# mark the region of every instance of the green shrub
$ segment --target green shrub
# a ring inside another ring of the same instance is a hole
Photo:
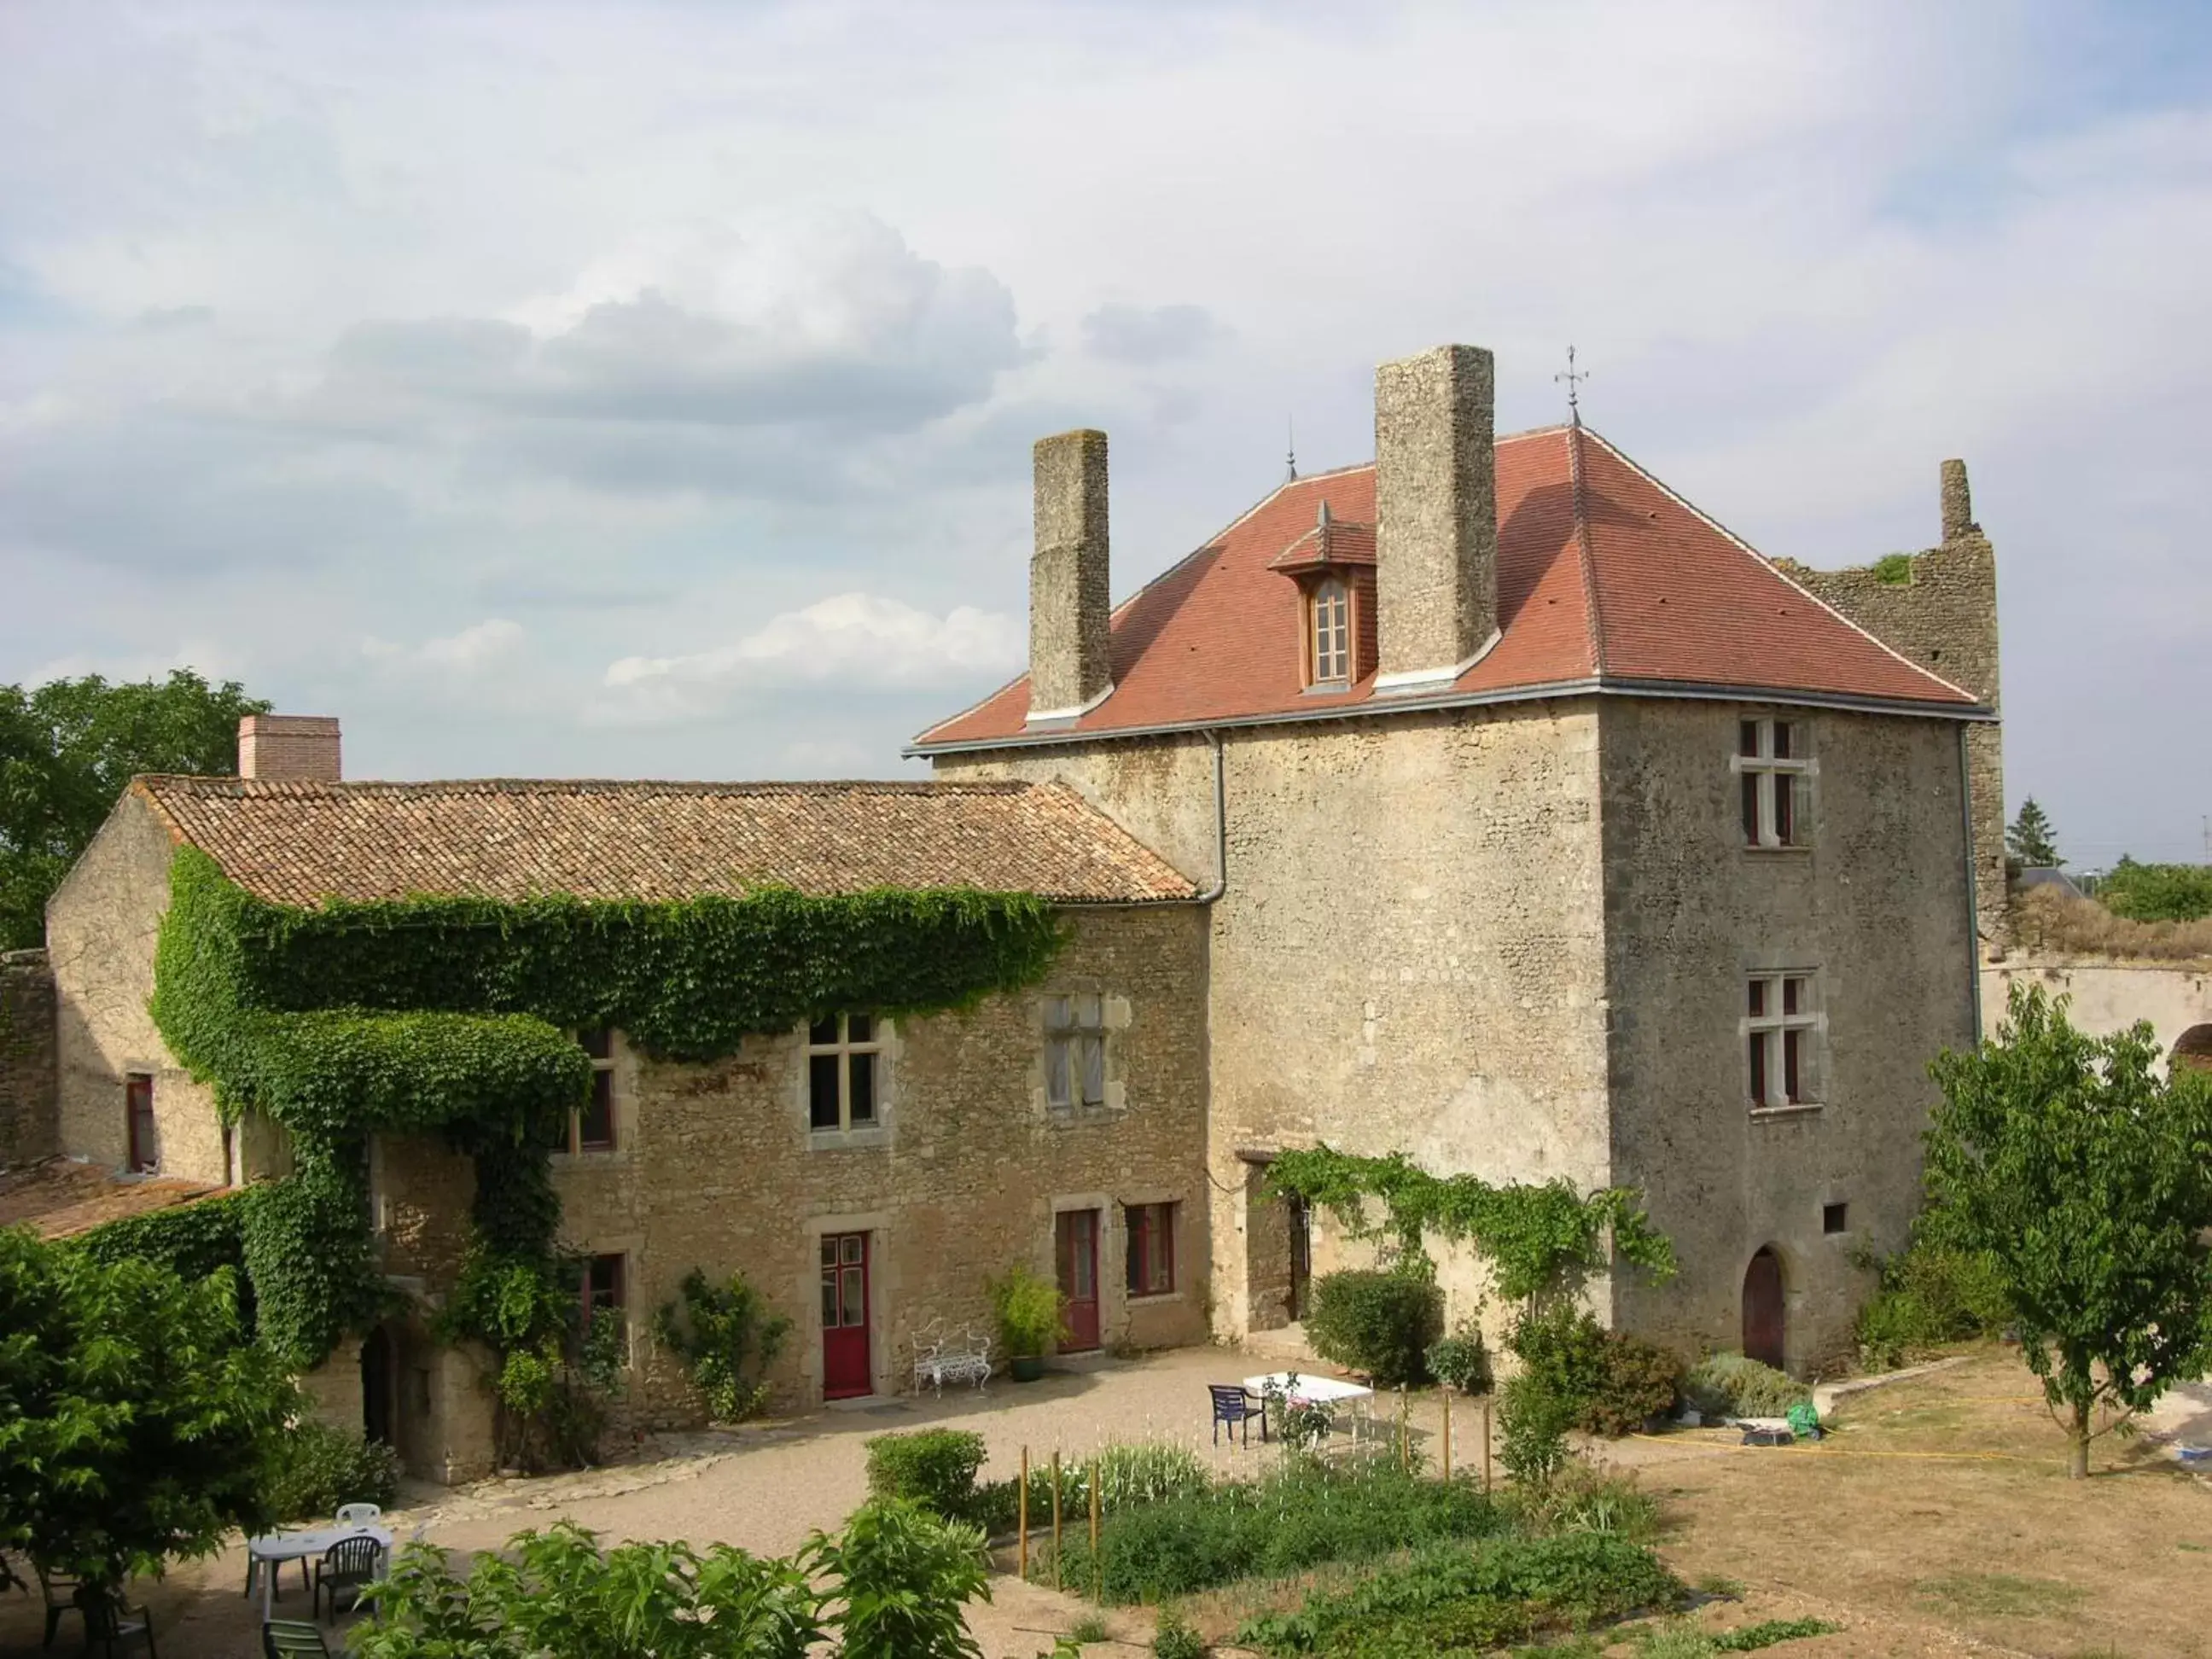
[[[1499,1395],[1500,1461],[1510,1478],[1521,1486],[1537,1489],[1547,1485],[1567,1462],[1569,1452],[1565,1436],[1578,1415],[1576,1402],[1562,1395],[1543,1375],[1525,1370],[1507,1380]]]
[[[1365,1560],[1438,1540],[1483,1536],[1503,1524],[1499,1510],[1473,1485],[1421,1479],[1386,1466],[1352,1471],[1307,1465],[1291,1468],[1259,1482],[1230,1484],[1160,1502],[1136,1504],[1104,1521],[1096,1571],[1109,1601],[1154,1602],[1258,1574],[1282,1576],[1324,1562]],[[1095,1567],[1086,1538],[1079,1534],[1064,1544],[1060,1570],[1070,1583],[1091,1583]]]
[[[1569,1459],[1547,1486],[1518,1489],[1506,1499],[1520,1528],[1530,1535],[1579,1533],[1607,1534],[1641,1543],[1651,1541],[1659,1533],[1660,1511],[1657,1501],[1640,1489],[1632,1476],[1605,1473],[1579,1460]]]
[[[1682,1367],[1672,1352],[1629,1335],[1607,1331],[1588,1312],[1562,1307],[1523,1317],[1513,1331],[1509,1345],[1522,1363],[1524,1372],[1539,1379],[1547,1393],[1571,1408],[1571,1423],[1586,1431],[1615,1437],[1634,1431],[1650,1418],[1669,1411],[1674,1403]]]
[[[396,1500],[401,1466],[392,1446],[309,1418],[285,1432],[272,1449],[265,1468],[264,1490],[269,1507],[283,1521],[302,1521],[331,1518],[342,1504],[366,1502],[390,1507]]]
[[[1705,1417],[1784,1417],[1792,1405],[1810,1402],[1811,1389],[1784,1373],[1738,1353],[1726,1352],[1707,1357],[1689,1372],[1682,1382],[1682,1395]]]
[[[1903,553],[1890,553],[1876,560],[1872,568],[1876,580],[1886,585],[1907,585],[1912,580],[1913,568],[1911,556]]]
[[[1179,1611],[1171,1608],[1163,1612],[1158,1622],[1152,1649],[1156,1659],[1204,1659],[1206,1646],[1200,1636]]]
[[[1997,1334],[2011,1319],[2011,1309],[1995,1267],[1984,1257],[1921,1242],[1879,1264],[1879,1287],[1858,1311],[1856,1333],[1862,1365],[1872,1370],[1891,1369],[1942,1346]]]
[[[1472,1320],[1463,1321],[1452,1333],[1431,1345],[1425,1356],[1427,1370],[1436,1379],[1464,1394],[1475,1395],[1489,1393],[1493,1379],[1491,1361],[1480,1326]]]
[[[1442,1335],[1443,1296],[1434,1282],[1404,1273],[1346,1271],[1324,1275],[1314,1282],[1312,1303],[1304,1322],[1306,1334],[1316,1352],[1345,1368],[1370,1376],[1377,1386],[1390,1387],[1425,1381],[1425,1351]]]
[[[1256,1617],[1238,1632],[1238,1640],[1274,1656],[1315,1655],[1332,1659],[1417,1659],[1479,1650],[1552,1629],[1575,1627],[1678,1603],[1683,1587],[1649,1550],[1615,1536],[1585,1534],[1540,1539],[1492,1538],[1474,1547],[1432,1547],[1340,1589],[1311,1591],[1297,1613]]]
[[[765,1297],[738,1272],[717,1286],[696,1267],[681,1281],[682,1317],[676,1302],[665,1303],[654,1316],[654,1334],[677,1358],[707,1401],[711,1415],[719,1421],[737,1422],[757,1413],[765,1402],[769,1390],[762,1377],[781,1351],[793,1322],[769,1311]]]
[[[1672,1351],[1626,1334],[1607,1332],[1602,1347],[1602,1378],[1597,1393],[1584,1403],[1578,1424],[1586,1431],[1614,1437],[1636,1431],[1652,1418],[1670,1413],[1675,1405],[1684,1367]]]
[[[2124,856],[2098,884],[2095,898],[2114,915],[2134,921],[2186,922],[2212,916],[2212,865],[2144,864]]]
[[[1164,1442],[1110,1443],[1097,1455],[1102,1513],[1207,1491],[1212,1481],[1204,1464],[1188,1449]],[[977,1485],[964,1517],[995,1536],[1014,1530],[1019,1523],[1018,1479],[1009,1478]],[[1061,1471],[1060,1492],[1063,1514],[1088,1514],[1090,1466],[1087,1462],[1065,1464]],[[1051,1510],[1051,1478],[1048,1466],[1031,1468],[1029,1517],[1033,1527],[1048,1522]]]
[[[1025,1265],[1018,1263],[1003,1278],[987,1280],[986,1286],[1002,1346],[1011,1358],[1040,1357],[1059,1339],[1062,1330],[1063,1297],[1055,1283],[1037,1275]]]
[[[868,1487],[872,1498],[909,1498],[944,1520],[969,1522],[976,1505],[975,1476],[986,1456],[983,1437],[973,1431],[939,1429],[880,1435],[866,1441]]]

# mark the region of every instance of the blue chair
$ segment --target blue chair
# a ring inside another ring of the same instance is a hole
[[[1264,1408],[1240,1385],[1208,1385],[1212,1401],[1213,1443],[1219,1444],[1221,1425],[1230,1425],[1231,1445],[1236,1444],[1241,1425],[1244,1443],[1249,1445],[1249,1424],[1255,1417],[1261,1422],[1263,1444],[1269,1437]]]

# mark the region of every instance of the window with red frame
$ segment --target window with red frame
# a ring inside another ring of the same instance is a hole
[[[1133,1297],[1168,1294],[1175,1290],[1174,1226],[1176,1206],[1173,1202],[1129,1206],[1127,1211],[1128,1234],[1127,1290]]]
[[[154,1078],[149,1073],[130,1073],[125,1079],[128,1169],[134,1173],[152,1173],[158,1168],[158,1151],[154,1101]]]

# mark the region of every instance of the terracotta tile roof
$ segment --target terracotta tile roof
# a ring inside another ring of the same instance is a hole
[[[1965,711],[1978,706],[1972,696],[1923,671],[1798,587],[1764,557],[1668,490],[1593,431],[1560,427],[1501,438],[1496,446],[1501,637],[1496,647],[1438,696],[1492,697],[1573,689],[1695,686]],[[1343,532],[1371,526],[1376,505],[1372,464],[1292,480],[1118,607],[1112,623],[1113,695],[1054,736],[1310,714],[1371,701],[1371,676],[1331,696],[1302,690],[1298,593],[1279,568],[1312,534],[1324,501]],[[1021,738],[1028,708],[1025,676],[916,738],[916,750]]]
[[[331,896],[365,902],[428,893],[513,899],[562,892],[600,900],[669,900],[782,884],[821,895],[894,884],[1029,891],[1063,902],[1189,899],[1194,884],[1063,785],[1007,782],[709,783],[520,781],[317,783],[148,775],[131,785],[165,816],[175,835],[213,856],[234,881],[266,900],[307,906]]]
[[[51,1158],[33,1164],[0,1172],[0,1227],[27,1224],[38,1235],[49,1240],[71,1237],[111,1221],[191,1202],[228,1189],[177,1179],[156,1177],[121,1178],[108,1169],[64,1158]]]
[[[1268,562],[1268,569],[1286,573],[1331,566],[1373,566],[1376,562],[1375,530],[1371,524],[1351,522],[1325,515],[1318,522]]]

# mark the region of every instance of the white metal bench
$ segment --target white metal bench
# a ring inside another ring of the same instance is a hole
[[[978,1336],[971,1327],[963,1327],[957,1339],[950,1335],[942,1321],[933,1321],[915,1336],[914,1381],[916,1390],[926,1385],[939,1395],[945,1382],[968,1382],[981,1390],[993,1373],[988,1335]]]

